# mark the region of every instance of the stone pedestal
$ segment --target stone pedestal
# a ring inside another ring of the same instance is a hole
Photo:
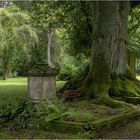
[[[56,82],[55,77],[57,73],[56,70],[51,68],[46,65],[40,65],[42,66],[38,66],[31,68],[28,72],[28,89],[30,101],[31,99],[34,102],[39,102],[46,99],[50,99],[56,97]]]
[[[51,77],[28,77],[28,86],[29,96],[30,100],[32,100],[36,102],[46,99],[50,99],[55,97],[56,95],[56,81],[54,76],[49,76]]]

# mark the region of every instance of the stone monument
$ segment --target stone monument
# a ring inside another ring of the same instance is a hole
[[[38,63],[34,65],[31,65],[28,71],[28,84],[29,98],[34,102],[39,102],[46,99],[50,99],[55,97],[56,95],[56,80],[55,78],[59,70],[56,68],[55,63],[55,51],[56,43],[54,31],[50,30],[48,32],[48,38],[47,51],[46,53],[48,54],[47,63]]]

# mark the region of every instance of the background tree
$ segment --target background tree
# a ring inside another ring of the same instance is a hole
[[[128,28],[129,36],[129,40],[130,44],[128,48],[128,63],[129,67],[132,72],[132,73],[136,74],[136,58],[140,59],[139,58],[140,54],[139,55],[140,44],[140,40],[139,42],[140,38],[139,36],[140,30],[140,23],[139,25],[140,21],[139,19],[140,15],[140,10],[138,5],[137,7],[132,9],[131,11],[131,15],[129,17],[129,21],[128,19],[129,24]]]
[[[22,56],[25,58],[29,57],[28,56],[28,54],[26,57],[27,51],[31,50],[26,48],[28,47],[28,48],[35,45],[37,41],[37,36],[35,30],[30,26],[29,21],[30,20],[29,16],[24,13],[20,12],[20,11],[17,7],[13,6],[10,7],[4,8],[0,10],[0,20],[1,32],[0,36],[1,36],[0,40],[1,44],[0,46],[1,52],[1,63],[3,71],[3,79],[6,79],[7,74],[12,70],[15,68],[13,67],[22,61],[18,62],[15,60],[22,60],[18,58],[21,58]],[[26,63],[28,62],[23,62]],[[24,52],[24,56],[23,54]]]

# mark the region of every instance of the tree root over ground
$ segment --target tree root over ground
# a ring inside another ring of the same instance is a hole
[[[134,105],[126,103],[126,102],[115,100],[110,97],[107,97],[103,96],[105,97],[100,97],[95,100],[95,103],[107,106],[114,108],[134,108]]]
[[[122,101],[115,100],[112,98],[111,98],[112,96],[119,97],[140,97],[140,80],[139,82],[136,78],[128,76],[114,75],[111,76],[111,83],[107,89],[107,91],[105,87],[105,93],[107,94],[102,94],[102,95],[96,98],[94,97],[94,93],[91,92],[94,91],[95,93],[95,88],[94,81],[91,85],[91,81],[87,84],[85,89],[83,91],[81,88],[83,84],[85,81],[87,75],[84,75],[87,73],[87,69],[86,71],[80,74],[76,77],[67,82],[65,86],[59,91],[62,93],[66,90],[77,90],[81,92],[82,96],[86,96],[84,97],[90,96],[89,98],[92,98],[96,100],[96,104],[97,103],[112,107],[131,107],[133,106],[129,104]],[[100,86],[102,87],[100,88],[98,88],[97,93],[98,95],[98,90],[102,90],[99,92],[103,92],[104,88],[102,88],[104,86]],[[91,96],[89,95],[93,94],[93,96]],[[92,84],[94,86],[91,86]]]

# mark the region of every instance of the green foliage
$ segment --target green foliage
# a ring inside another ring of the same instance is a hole
[[[129,14],[128,23],[129,39],[129,51],[131,51],[135,53],[137,58],[140,58],[140,46],[139,48],[140,41],[140,35],[139,37],[140,31],[140,19],[139,21],[140,17],[139,19],[140,15],[140,6],[137,7],[133,9],[132,10],[130,16]]]
[[[81,55],[85,55],[89,57],[91,45],[92,45],[91,38],[92,30],[91,13],[90,6],[90,2],[84,2],[76,1],[78,2],[66,1],[62,2],[58,1],[43,1],[31,2],[27,1],[22,4],[30,5],[31,8],[29,10],[28,6],[24,7],[24,9],[28,10],[32,19],[32,21],[33,25],[39,29],[46,29],[49,27],[53,27],[51,28],[56,29],[58,39],[61,47],[65,47],[66,48],[68,53],[74,56],[78,55],[83,56]]]
[[[76,110],[71,108],[67,109],[66,110],[65,105],[63,101],[63,100],[54,99],[52,100],[47,100],[43,103],[42,104],[38,109],[38,115],[47,122],[47,123],[52,122],[56,120],[70,120],[77,119],[89,121],[92,117],[91,113],[86,110],[78,110],[78,111]]]
[[[19,100],[14,103],[9,103],[8,105],[4,106],[1,107],[1,111],[0,118],[5,120],[7,121],[12,120],[20,114],[23,118],[23,115],[25,119],[26,118],[30,116],[32,109],[31,103],[30,105],[27,101],[21,100]]]
[[[10,103],[5,106],[1,106],[0,111],[0,122],[3,122],[3,125],[7,122],[13,121],[12,126],[16,129],[23,128],[27,127],[29,119],[35,119],[37,118],[42,120],[46,122],[47,123],[53,122],[57,120],[73,120],[78,121],[78,120],[82,121],[83,120],[87,122],[90,120],[91,120],[92,116],[90,112],[86,110],[76,110],[71,108],[67,109],[66,108],[64,103],[63,100],[54,99],[52,100],[47,100],[43,102],[40,104],[36,105],[31,102],[26,100],[21,99],[19,100],[18,100],[14,103]]]
[[[27,119],[29,119],[31,117],[35,116],[35,111],[36,111],[34,107],[33,103],[30,102],[22,99],[19,100],[18,98],[13,104],[13,102],[8,104],[5,106],[1,106],[0,111],[0,122],[4,122],[2,123],[3,125],[7,122],[11,121],[15,122],[11,125],[16,129],[23,128],[27,127]]]
[[[77,72],[77,68],[73,65],[64,64],[67,66],[62,67],[62,68],[57,78],[60,80],[64,80],[65,81],[70,79],[75,76],[76,76]]]
[[[47,42],[48,41],[43,38],[45,38],[46,30],[47,29],[51,27],[56,30],[56,32],[58,43],[60,55],[60,57],[56,59],[58,60],[62,68],[59,77],[57,78],[63,80],[67,80],[76,75],[83,67],[87,62],[87,58],[89,57],[90,48],[92,43],[91,40],[92,25],[91,22],[91,12],[89,7],[91,3],[85,2],[73,2],[45,1],[39,1],[35,2],[27,1],[22,3],[20,2],[15,2],[19,7],[25,10],[29,11],[29,15],[31,16],[32,23],[34,27],[36,27],[39,31],[38,33],[39,37],[39,42],[38,47],[36,47],[32,50],[30,54],[32,59],[32,63],[35,64],[39,62],[43,62],[46,58],[46,47],[44,46]],[[40,29],[41,30],[45,33],[40,33]],[[70,55],[74,56],[73,58],[68,55]],[[57,55],[58,57],[58,53],[57,51]],[[30,9],[29,7],[30,4]]]
[[[32,27],[30,23],[30,17],[26,14],[21,11],[20,10],[20,9],[13,5],[7,8],[1,8],[0,11],[0,25],[1,29],[0,36],[0,55],[2,59],[1,63],[3,70],[3,72],[5,75],[16,68],[20,63],[21,66],[21,64],[26,65],[28,61],[27,62],[28,54],[28,50],[30,50],[26,48],[30,47],[28,46],[33,47],[38,42],[38,38],[36,32]],[[24,64],[23,63],[23,61],[25,61]]]
[[[24,7],[24,9],[29,10],[30,15],[31,15],[34,26],[40,29],[47,29],[45,28],[51,27],[55,28],[57,32],[57,38],[58,36],[60,47],[65,49],[65,51],[64,55],[70,54],[70,55],[74,56],[75,60],[76,61],[80,59],[79,55],[80,56],[84,56],[88,59],[90,55],[90,51],[92,44],[95,42],[92,42],[92,37],[94,37],[94,35],[92,35],[92,28],[94,29],[93,25],[92,24],[92,19],[91,2],[87,1],[62,1],[64,2],[56,1],[39,1],[35,2],[27,1],[25,2],[19,2],[21,6],[19,7]],[[133,9],[132,10],[128,20],[129,34],[129,41],[130,47],[139,46],[139,15],[140,11],[138,6],[137,8]],[[68,70],[62,70],[62,76],[60,76],[63,80],[64,71]],[[72,72],[71,76],[67,76],[69,77],[70,77],[76,72]],[[68,65],[66,68],[67,69]]]
[[[78,136],[82,137],[84,140],[84,138],[86,139],[89,138],[87,139],[92,139],[96,138],[97,134],[97,131],[96,133],[95,129],[92,124],[88,123],[84,126],[84,128],[85,132],[83,133],[78,133]]]

